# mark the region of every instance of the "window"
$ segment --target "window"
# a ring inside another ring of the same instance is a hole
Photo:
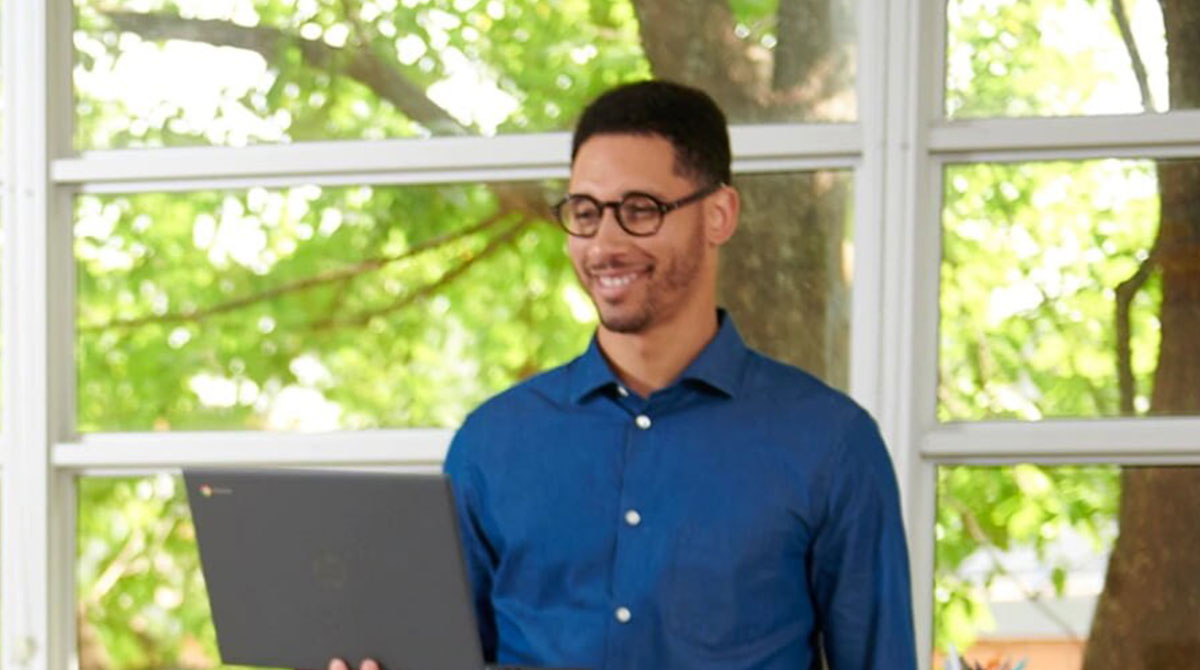
[[[184,464],[437,468],[457,422],[482,397],[574,355],[595,325],[545,213],[569,172],[567,129],[598,90],[652,74],[706,87],[731,114],[737,184],[745,197],[743,226],[724,259],[722,297],[748,341],[847,390],[877,415],[892,451],[907,506],[923,664],[1033,655],[999,637],[1007,612],[1030,611],[1009,589],[1057,605],[1086,586],[1097,602],[1115,598],[1099,567],[1141,528],[1177,550],[1153,560],[1200,555],[1195,532],[1130,522],[1124,507],[1136,490],[1150,519],[1189,503],[1200,452],[1197,202],[1200,158],[1200,69],[1190,45],[1200,26],[1188,0],[850,0],[537,2],[374,0],[3,0],[3,23],[3,293],[0,638],[6,662],[36,670],[135,670],[216,664],[173,475]],[[1147,626],[1124,629],[1126,666],[1170,663],[1197,643],[1185,630],[1153,650]],[[1100,615],[1070,628],[1077,639],[1130,623]],[[1200,602],[1200,583],[1179,578],[1164,603]],[[1116,603],[1138,613],[1158,587],[1148,583]],[[1083,563],[1061,563],[1056,551],[1087,546]],[[995,567],[1041,578],[1023,590]],[[1155,563],[1164,576],[1182,567]]]
[[[944,69],[927,74],[941,98],[924,100],[933,123],[927,157],[918,168],[928,181],[919,223],[935,234],[917,244],[935,262],[916,284],[915,303],[924,308],[915,331],[925,335],[913,352],[926,375],[911,406],[921,461],[918,485],[937,492],[918,516],[917,554],[934,547],[926,588],[933,615],[931,666],[956,667],[970,663],[1064,668],[1183,667],[1200,647],[1195,629],[1167,624],[1194,616],[1187,599],[1200,591],[1187,566],[1197,535],[1172,527],[1176,513],[1192,514],[1200,453],[1200,401],[1194,381],[1200,365],[1200,341],[1195,336],[1200,256],[1196,251],[1196,133],[1197,79],[1187,31],[1196,22],[1189,5],[1178,2],[949,2],[924,25],[946,41]]]
[[[311,431],[381,427],[456,426],[477,403],[536,371],[566,361],[585,345],[596,320],[562,250],[562,232],[549,220],[547,202],[565,187],[557,181],[408,186],[300,187],[80,197],[77,201],[76,254],[79,280],[77,336],[79,430],[86,432],[110,430],[287,429]]]

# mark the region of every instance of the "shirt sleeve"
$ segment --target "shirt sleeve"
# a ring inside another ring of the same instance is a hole
[[[472,593],[481,644],[485,662],[492,663],[496,661],[497,635],[495,618],[491,600],[492,583],[496,564],[495,554],[484,530],[484,510],[479,503],[482,483],[479,469],[471,460],[471,456],[478,448],[468,421],[456,434],[452,442],[444,464],[444,471],[450,479],[458,515],[459,530]]]
[[[863,411],[850,424],[840,449],[830,457],[821,481],[825,481],[825,495],[817,500],[823,507],[822,520],[814,536],[810,578],[818,612],[829,670],[904,670],[917,668],[912,612],[909,564],[898,490],[892,464],[874,421]]]

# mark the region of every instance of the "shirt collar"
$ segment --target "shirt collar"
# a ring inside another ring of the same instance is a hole
[[[676,382],[696,384],[709,388],[729,397],[733,397],[739,389],[748,350],[730,316],[723,309],[718,311],[718,332],[685,369]],[[597,339],[594,335],[587,350],[571,364],[570,378],[568,392],[571,401],[578,404],[598,391],[615,388],[620,384],[600,350]]]
[[[597,337],[594,334],[586,351],[571,363],[568,390],[571,401],[578,404],[594,393],[606,388],[616,387],[618,383],[617,379],[610,369],[599,348]]]
[[[681,381],[700,383],[730,397],[735,396],[740,388],[744,369],[749,351],[731,318],[724,309],[718,309],[718,332],[680,376]]]

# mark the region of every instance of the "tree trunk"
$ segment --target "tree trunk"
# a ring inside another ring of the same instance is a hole
[[[1200,468],[1125,468],[1122,477],[1122,499],[1119,514],[1120,534],[1114,546],[1103,591],[1098,602],[1086,652],[1084,670],[1191,670],[1200,666],[1200,523]],[[1200,414],[1200,161],[1162,161],[1158,167],[1162,219],[1156,244],[1162,276],[1161,342],[1150,412],[1157,415]],[[1189,109],[1200,107],[1200,6],[1193,0],[1161,0],[1167,34],[1172,108]]]
[[[730,310],[747,341],[764,353],[801,367],[836,387],[846,388],[848,380],[849,298],[848,270],[843,261],[848,177],[827,172],[801,175],[748,175],[736,180],[744,202],[741,226],[722,255],[720,302]]]
[[[761,119],[767,112],[759,68],[734,33],[735,22],[728,3],[718,0],[637,0],[634,4],[639,24],[642,46],[655,77],[701,88],[711,95],[731,118],[748,121]]]
[[[743,197],[741,227],[721,256],[720,303],[730,311],[747,342],[764,353],[797,365],[843,389],[848,383],[849,280],[843,257],[849,181],[840,175],[825,173],[745,175],[736,180]],[[734,19],[727,3],[716,0],[639,0],[635,3],[644,48],[656,76],[699,87],[712,95],[735,123],[807,120],[853,89],[849,60],[842,52],[841,23],[847,23],[838,0],[780,0],[776,15],[778,42],[770,58],[765,59],[762,49],[736,38]]]
[[[1200,470],[1193,468],[1162,468],[1125,468],[1122,474],[1122,498],[1120,510],[1120,534],[1110,559],[1104,588],[1098,603],[1086,651],[1084,670],[1195,670],[1200,656],[1200,535],[1195,516],[1200,507]]]

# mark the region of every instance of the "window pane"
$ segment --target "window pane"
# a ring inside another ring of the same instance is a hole
[[[475,403],[520,378],[567,359],[586,344],[594,318],[586,298],[576,287],[559,231],[542,217],[543,196],[561,191],[556,184],[501,184],[413,188],[302,188],[78,198],[76,244],[79,273],[79,418],[81,430],[240,428],[320,430],[361,427],[455,425]]]
[[[594,308],[577,283],[564,250],[564,232],[546,219],[546,205],[562,193],[562,183],[512,183],[407,187],[298,188],[78,197],[75,241],[78,272],[78,418],[80,431],[236,428],[290,430],[455,425],[481,400],[536,372],[569,360],[583,350],[595,326]],[[848,220],[851,189],[849,173],[799,173],[738,178],[745,195],[743,225],[725,259],[725,301],[749,341],[844,386],[849,312]]]
[[[951,117],[1091,115],[1191,109],[1200,106],[1197,52],[1192,48],[1197,26],[1193,0],[1124,0],[1116,2],[1090,2],[1083,0],[949,0],[946,78],[946,114]]]
[[[1194,223],[1200,215],[1200,161],[1099,160],[1082,162],[959,165],[946,168],[941,280],[940,373],[938,415],[941,420],[1008,418],[1032,420],[1054,416],[1098,416],[1200,413],[1200,297],[1200,255]]]
[[[164,474],[137,478],[79,478],[78,485],[76,580],[78,611],[78,650],[80,670],[137,670],[161,668],[213,668],[221,666],[190,515],[181,478]]]
[[[1200,630],[1196,627],[1200,598],[1200,534],[1194,520],[1200,508],[1200,467],[1120,468],[1113,466],[1040,466],[1025,464],[1001,467],[952,466],[939,468],[937,526],[934,668],[952,668],[954,655],[983,667],[1018,667],[1067,669],[1092,668],[1193,668],[1200,645]]]
[[[233,145],[269,142],[543,131],[569,128],[583,103],[618,82],[660,76],[701,86],[712,92],[736,122],[800,120],[847,121],[856,118],[854,20],[852,0],[821,0],[801,6],[789,0],[726,5],[695,1],[623,0],[586,3],[543,3],[536,0],[426,3],[358,0],[297,3],[266,0],[216,4],[205,0],[75,0],[78,29],[75,34],[78,147],[83,149],[204,144]]]

